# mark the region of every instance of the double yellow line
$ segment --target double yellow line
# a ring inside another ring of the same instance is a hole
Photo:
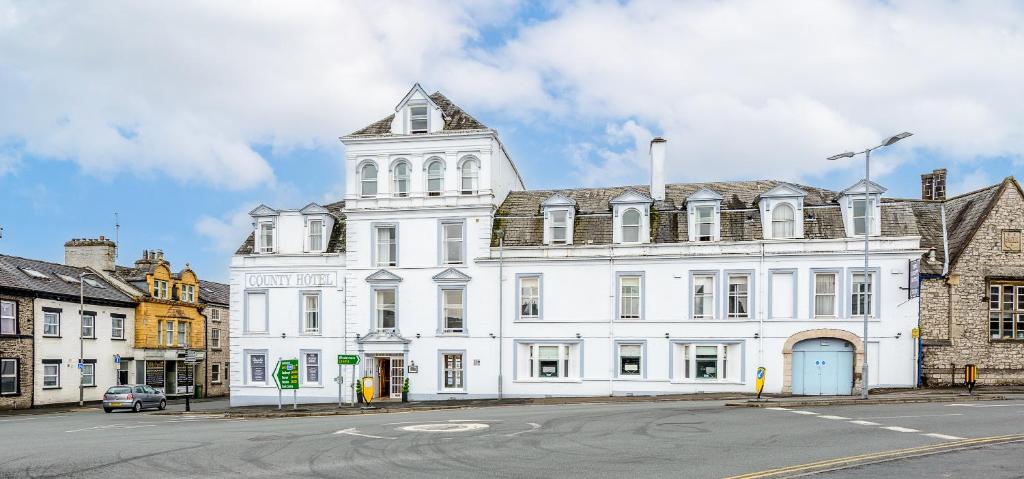
[[[1024,441],[1024,434],[1015,434],[953,441],[919,447],[850,456],[804,464],[784,467],[730,477],[725,479],[749,479],[779,477],[825,471],[833,469],[926,455],[947,451],[977,447],[994,444]]]

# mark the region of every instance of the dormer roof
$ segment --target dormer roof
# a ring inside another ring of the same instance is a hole
[[[619,204],[653,203],[653,198],[645,194],[632,189],[627,189],[627,190],[611,199],[608,203],[612,205]]]
[[[803,197],[807,196],[807,192],[797,187],[787,183],[780,183],[779,185],[762,194],[757,198],[782,198]]]
[[[303,215],[315,214],[328,214],[329,212],[326,208],[314,202],[307,205],[298,211]]]
[[[541,203],[542,208],[546,207],[555,206],[571,206],[575,207],[577,203],[575,200],[566,196],[556,192]]]
[[[862,179],[852,186],[842,191],[840,195],[851,196],[862,195],[865,190],[865,182],[867,181]],[[877,183],[868,181],[867,187],[869,194],[883,194],[888,190]]]
[[[425,91],[417,81],[409,91],[395,107],[395,111],[398,112],[408,104],[412,100],[421,100],[436,108],[441,108]]]
[[[702,186],[686,198],[687,202],[696,201],[722,201],[723,197],[718,193],[706,187]]]
[[[280,215],[278,211],[263,204],[260,204],[259,206],[249,212],[249,215],[255,217],[276,216]]]

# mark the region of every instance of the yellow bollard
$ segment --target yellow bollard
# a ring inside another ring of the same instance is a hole
[[[369,376],[361,378],[362,388],[362,393],[365,400],[368,406],[371,404],[374,394],[374,379]]]

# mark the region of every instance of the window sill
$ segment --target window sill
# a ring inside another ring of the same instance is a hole
[[[60,339],[63,337],[61,336],[45,335],[41,336],[44,338],[49,338]]]
[[[218,385],[222,384],[222,381],[211,381],[211,384],[214,385]]]
[[[46,390],[58,390],[62,388],[59,386],[55,386],[45,387],[45,386],[41,389]]]
[[[467,391],[463,389],[452,390],[446,389],[440,389],[437,394],[467,394]]]
[[[5,397],[13,397],[20,396],[21,394],[16,392],[14,393],[0,393],[0,396]]]
[[[98,386],[94,385],[83,385],[80,387],[85,388],[95,388]]]
[[[322,336],[322,333],[316,332],[317,333],[310,332],[306,332],[298,335],[300,337],[318,337]]]
[[[126,341],[126,339],[124,338],[111,338],[111,341]]]
[[[519,379],[512,381],[515,383],[583,383],[582,379],[574,378],[548,378],[546,379],[532,378],[530,379]]]
[[[93,340],[98,339],[94,336],[90,337],[81,337],[81,339],[86,340]]]
[[[989,339],[990,343],[1016,344],[1024,344],[1024,338],[1016,339],[1004,338],[999,339]]]
[[[437,334],[437,337],[469,337],[469,336],[468,332],[443,332]]]
[[[725,379],[721,380],[711,379],[685,379],[681,380],[677,379],[675,380],[671,380],[670,383],[675,384],[700,384],[704,385],[711,384],[736,385],[742,385],[746,383],[734,380]]]
[[[619,381],[647,381],[647,378],[639,375],[635,376],[617,376],[613,379]]]

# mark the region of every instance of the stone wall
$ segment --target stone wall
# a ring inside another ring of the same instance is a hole
[[[228,371],[230,367],[229,346],[230,342],[229,327],[229,309],[225,307],[219,307],[210,305],[203,311],[207,319],[209,331],[216,329],[220,331],[220,348],[214,348],[211,343],[207,354],[206,373],[210,378],[208,396],[225,396],[230,392]],[[219,364],[221,379],[220,383],[213,383],[210,374],[210,370],[213,364]],[[212,313],[215,308],[219,311],[219,320],[213,320]]]
[[[30,408],[33,403],[34,378],[33,307],[33,301],[31,297],[0,294],[0,300],[8,300],[17,302],[18,328],[16,336],[0,336],[0,357],[5,359],[14,358],[19,359],[19,390],[20,394],[0,396],[0,410]]]
[[[924,347],[924,368],[922,372],[928,386],[943,386],[963,383],[963,368],[965,364],[976,364],[978,368],[978,384],[992,385],[1024,384],[1024,340],[992,340],[989,328],[988,284],[991,278],[1024,280],[1024,253],[1002,251],[1002,230],[1024,230],[1024,200],[1013,182],[1007,181],[1004,186],[993,208],[950,270],[948,278],[923,281],[921,310],[922,343]]]

